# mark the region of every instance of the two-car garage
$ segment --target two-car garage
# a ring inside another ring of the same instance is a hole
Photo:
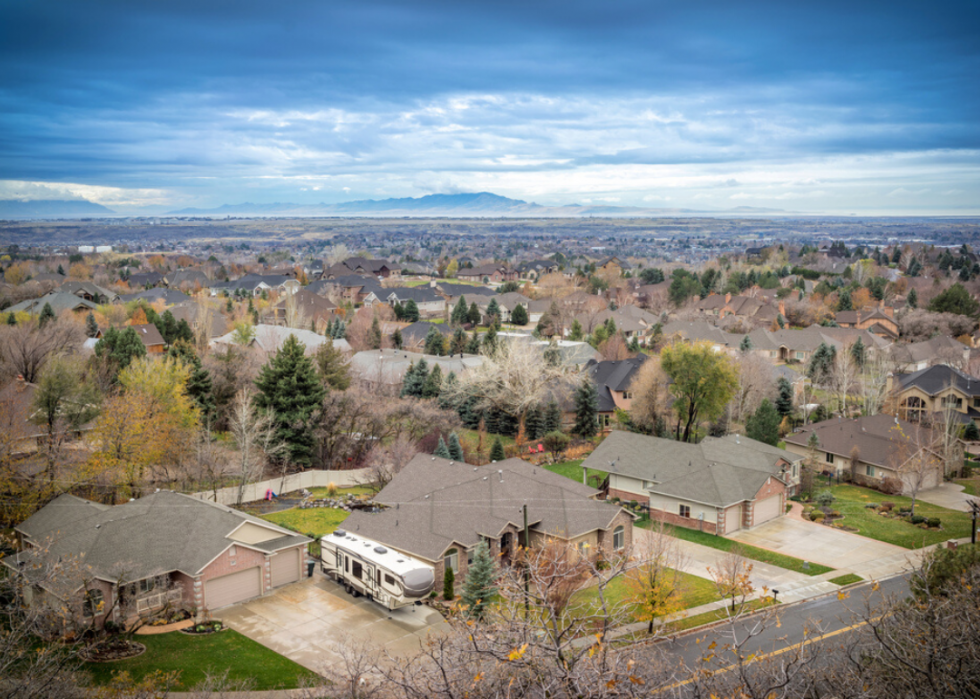
[[[262,565],[252,567],[205,581],[205,604],[209,610],[214,610],[251,599],[262,595]],[[280,551],[270,559],[270,567],[271,583],[273,588],[299,581],[301,577],[301,557],[299,548],[291,548]]]

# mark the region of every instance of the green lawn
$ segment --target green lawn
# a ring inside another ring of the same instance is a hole
[[[94,685],[107,685],[115,672],[127,671],[131,678],[138,680],[155,671],[178,672],[179,689],[189,690],[206,679],[206,673],[221,674],[228,670],[228,679],[232,681],[251,680],[251,690],[293,689],[302,686],[305,682],[316,678],[315,674],[290,660],[230,629],[218,633],[200,636],[192,636],[178,632],[136,637],[148,650],[137,658],[106,663],[87,663],[82,667],[91,675]]]
[[[741,543],[731,539],[682,527],[674,527],[670,532],[676,537],[727,552],[736,546],[740,548],[744,557],[812,576],[830,572],[833,568],[810,562],[808,569],[803,568],[803,559],[797,558]]]
[[[341,509],[329,508],[315,508],[305,509],[294,508],[278,512],[261,515],[262,518],[305,535],[319,537],[332,533],[347,517],[349,513]]]
[[[677,577],[677,587],[681,595],[681,602],[680,609],[692,608],[718,600],[720,596],[716,586],[713,581],[679,571],[675,571]],[[623,605],[630,610],[630,615],[635,619],[636,605],[629,605],[629,599],[633,593],[628,580],[623,575],[614,579],[606,588],[606,599],[614,605]],[[598,596],[594,586],[575,593],[572,599],[572,603],[584,603]]]
[[[980,496],[980,476],[968,479],[960,479],[955,481],[955,483],[964,486],[966,494],[973,496]]]
[[[566,477],[581,483],[582,481],[582,459],[578,459],[544,466],[546,469],[555,473]],[[609,474],[606,472],[594,469],[588,469],[588,477],[589,485],[594,485],[596,482],[594,477],[597,477],[600,484]]]
[[[726,608],[719,609],[687,617],[670,622],[667,626],[667,630],[672,633],[675,633],[729,618],[729,613]],[[744,611],[748,612],[757,610],[776,603],[771,597],[768,597],[747,601],[744,606]]]
[[[472,453],[476,451],[479,441],[479,434],[478,430],[466,429],[459,429],[457,433],[461,443],[467,453]],[[484,440],[484,448],[485,454],[489,454],[495,439],[499,437],[503,446],[506,447],[514,445],[515,441],[514,437],[503,435],[498,435],[487,433]]]
[[[852,573],[851,573],[833,578],[828,581],[839,586],[843,586],[862,581],[862,577]]]
[[[968,537],[970,533],[971,520],[968,514],[944,508],[917,500],[915,513],[926,517],[939,517],[942,523],[942,529],[921,529],[902,519],[882,517],[873,510],[865,507],[867,503],[893,502],[896,508],[912,505],[909,497],[887,495],[875,490],[852,485],[837,485],[830,489],[836,499],[831,507],[841,512],[844,524],[855,527],[861,535],[910,549],[936,544],[950,539]]]

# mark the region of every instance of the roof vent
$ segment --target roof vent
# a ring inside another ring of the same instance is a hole
[[[387,549],[382,546],[378,546],[374,548],[374,552],[378,554],[383,554],[387,553]]]
[[[347,533],[342,529],[338,529],[334,531],[334,536],[340,538],[346,537]]]

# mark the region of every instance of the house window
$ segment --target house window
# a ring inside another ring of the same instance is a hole
[[[578,548],[579,554],[583,557],[587,555],[587,550],[589,545],[586,541],[582,541],[578,543]]]
[[[875,475],[875,470],[874,466],[870,465],[866,465],[865,468],[865,472],[868,477],[874,477]]]
[[[444,565],[446,569],[452,569],[454,573],[458,571],[458,564],[459,556],[457,548],[452,548],[447,551],[444,558]]]
[[[978,408],[980,408],[980,397],[977,397],[973,398],[973,407]]]
[[[943,397],[942,403],[943,407],[954,407],[959,410],[962,406],[962,399],[956,396],[952,395],[948,395]]]
[[[613,536],[613,545],[615,550],[623,550],[625,543],[625,530],[623,526],[619,526],[615,528]]]
[[[834,463],[834,455],[831,453],[826,453],[825,455],[825,459],[827,463],[832,464]]]
[[[682,504],[679,507],[679,513],[681,517],[688,518],[690,517],[690,506]]]
[[[798,477],[798,472],[799,466],[797,463],[793,463],[792,468],[792,476],[794,479]]]
[[[623,394],[623,398],[626,400],[631,400],[632,398],[632,393],[629,391],[624,391]]]
[[[237,553],[237,549],[235,545],[232,545],[229,550],[229,556],[234,557]]]
[[[92,617],[102,612],[104,607],[104,596],[102,590],[94,589],[86,592],[83,604],[83,615],[87,617]]]
[[[795,354],[796,359],[800,360],[804,359],[805,355],[803,351],[796,351]]]

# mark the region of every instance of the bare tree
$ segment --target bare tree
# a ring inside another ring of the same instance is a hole
[[[738,382],[735,394],[729,405],[731,416],[731,421],[744,425],[748,417],[756,411],[764,398],[775,399],[776,385],[773,366],[769,359],[754,353],[749,353],[740,357],[736,365],[738,370]]]
[[[0,330],[0,366],[10,374],[22,376],[28,382],[36,382],[47,359],[54,353],[71,353],[81,345],[84,335],[81,328],[72,323],[57,320],[48,323],[43,327],[33,324],[24,323],[16,326],[3,326]]]
[[[290,328],[307,329],[309,325],[309,320],[304,309],[300,305],[295,294],[287,291],[282,301],[285,313],[285,325]]]
[[[376,492],[382,490],[391,480],[398,473],[419,453],[416,443],[402,433],[386,444],[374,444],[367,458],[369,473],[366,484]]]
[[[877,350],[868,353],[868,355],[858,380],[861,394],[862,408],[862,413],[869,416],[876,415],[883,409],[887,395],[888,376],[891,369],[891,363],[884,352]]]
[[[640,367],[630,387],[633,397],[631,402],[630,413],[633,420],[647,431],[655,433],[661,424],[666,428],[666,422],[670,417],[673,398],[669,390],[670,379],[663,370],[660,364],[659,356],[651,356]]]
[[[237,469],[238,491],[237,504],[242,505],[246,485],[262,472],[270,458],[285,451],[286,444],[276,441],[276,432],[272,416],[257,410],[254,405],[254,392],[250,386],[246,386],[237,393],[229,418],[229,429],[238,446]]]
[[[847,403],[849,395],[853,390],[857,373],[857,367],[851,352],[843,347],[836,355],[831,376],[831,386],[841,414],[846,416],[848,408]]]
[[[709,567],[708,571],[714,580],[719,592],[723,598],[732,598],[731,608],[733,612],[744,607],[754,589],[749,577],[753,566],[744,556],[739,545],[734,545],[727,554],[718,560],[716,569]]]

